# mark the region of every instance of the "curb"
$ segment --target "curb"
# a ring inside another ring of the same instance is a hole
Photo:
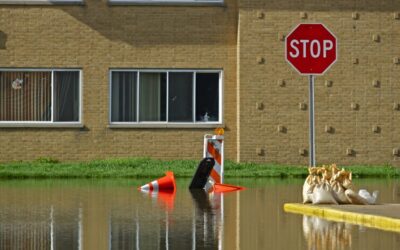
[[[329,220],[340,222],[344,222],[361,225],[368,227],[375,228],[383,230],[396,232],[400,232],[400,219],[397,219],[389,217],[358,213],[344,211],[323,207],[311,205],[307,205],[296,203],[285,203],[284,206],[284,211],[287,212],[306,215],[320,217]]]

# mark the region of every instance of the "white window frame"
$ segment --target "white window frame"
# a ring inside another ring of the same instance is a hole
[[[118,68],[118,69],[109,69],[109,128],[128,128],[132,127],[134,128],[138,127],[149,128],[210,128],[223,127],[223,74],[223,69],[130,69]],[[140,73],[166,73],[166,121],[159,121],[155,122],[147,121],[139,121],[139,94],[140,96],[139,89]],[[136,72],[137,82],[137,98],[136,102],[137,116],[136,122],[112,122],[112,72]],[[169,79],[169,73],[193,73],[193,122],[168,122]],[[219,80],[218,84],[219,98],[218,106],[219,110],[219,120],[217,121],[206,122],[196,121],[195,117],[196,113],[196,74],[199,73],[219,73]]]
[[[0,72],[51,72],[51,121],[0,121],[0,128],[3,127],[83,127],[82,120],[82,107],[83,105],[82,100],[83,92],[82,84],[82,69],[70,68],[61,68],[57,69],[45,68],[0,68]],[[77,121],[66,122],[66,121],[59,122],[54,120],[54,72],[79,72],[79,120]]]
[[[25,5],[46,5],[69,4],[83,4],[84,2],[84,0],[0,0],[0,6],[1,4],[12,5],[18,4]]]
[[[223,6],[224,4],[224,0],[108,0],[109,4],[114,5],[216,5]]]

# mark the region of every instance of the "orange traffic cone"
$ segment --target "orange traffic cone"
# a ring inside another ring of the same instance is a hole
[[[175,180],[173,172],[169,171],[167,171],[165,176],[142,186],[138,189],[143,190],[152,191],[165,190],[175,190],[176,188]]]
[[[174,203],[176,194],[176,190],[174,190],[170,189],[172,190],[155,191],[145,190],[141,190],[142,193],[147,195],[153,199],[158,201],[159,204],[167,211],[172,211],[174,208]]]
[[[214,192],[219,193],[230,192],[244,190],[245,188],[243,187],[231,185],[227,184],[215,183],[213,189]]]
[[[174,204],[176,193],[175,189],[174,191],[162,191],[158,192],[158,202],[168,211],[173,211],[174,207]]]

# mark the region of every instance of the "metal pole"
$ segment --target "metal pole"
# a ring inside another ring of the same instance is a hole
[[[309,130],[310,128],[309,135],[309,141],[310,139],[309,146],[309,152],[310,150],[309,157],[310,165],[311,167],[315,167],[316,163],[315,158],[315,126],[314,105],[314,86],[315,76],[310,74],[309,79]]]

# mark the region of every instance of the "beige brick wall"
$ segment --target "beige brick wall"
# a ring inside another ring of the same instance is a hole
[[[338,37],[339,55],[338,61],[324,76],[316,77],[316,143],[317,163],[362,164],[399,164],[398,157],[392,155],[393,149],[400,147],[400,111],[393,109],[393,103],[400,103],[400,64],[393,63],[394,58],[400,57],[400,20],[397,15],[400,11],[400,3],[396,1],[348,0],[344,1],[290,0],[226,0],[225,7],[152,6],[110,6],[104,1],[87,0],[85,6],[0,6],[0,67],[78,67],[83,69],[83,119],[86,129],[26,128],[0,128],[0,161],[27,160],[47,155],[62,160],[81,160],[113,157],[146,156],[165,159],[182,158],[199,159],[202,153],[202,138],[205,133],[210,133],[212,129],[108,129],[108,69],[116,68],[224,68],[224,120],[226,127],[226,159],[245,161],[308,164],[308,155],[299,155],[299,150],[308,150],[308,109],[300,110],[299,103],[308,104],[308,78],[297,74],[284,59],[284,37],[300,22],[322,22]],[[351,102],[360,105],[358,110],[351,110]],[[333,133],[325,133],[325,126],[333,127]],[[347,148],[356,152],[351,156],[346,155]],[[379,134],[372,131],[374,126],[380,126]],[[379,88],[372,85],[374,80],[381,82]],[[279,124],[287,130],[283,133],[278,131]],[[379,35],[380,41],[373,41],[373,35]],[[332,86],[326,87],[325,81],[332,81]]]
[[[400,130],[397,125],[400,120],[400,111],[393,109],[393,103],[400,102],[400,64],[393,64],[393,59],[400,56],[400,20],[396,16],[400,9],[400,1],[322,1],[308,0],[299,2],[293,0],[277,1],[250,0],[252,1],[240,1],[239,14],[238,64],[239,98],[239,131],[240,150],[237,157],[243,161],[288,163],[308,165],[308,156],[299,156],[299,149],[308,149],[308,110],[299,110],[299,103],[308,103],[308,78],[297,74],[284,59],[284,42],[281,35],[286,35],[300,22],[323,22],[338,38],[339,57],[337,62],[324,76],[316,77],[315,103],[316,129],[316,159],[319,164],[336,162],[340,164],[399,164],[399,158],[392,155],[392,149],[400,147]],[[278,124],[287,128],[286,134],[277,131]],[[351,110],[351,102],[359,104],[359,110]],[[334,133],[325,133],[325,126],[333,127]],[[346,155],[346,148],[354,150],[355,154],[351,156]],[[378,134],[372,131],[373,126],[379,126],[381,130]],[[374,80],[380,80],[380,86],[375,88],[372,84]],[[256,108],[256,103],[263,103],[264,108],[260,110]],[[373,41],[373,35],[379,35],[380,42]],[[332,81],[332,87],[325,86],[325,81]],[[265,64],[257,62],[260,57],[265,58]],[[278,84],[283,80],[287,83],[283,87]],[[259,155],[261,149],[264,153]],[[353,63],[358,58],[358,63]]]
[[[228,0],[225,7],[140,6],[109,6],[105,0],[86,0],[86,6],[0,6],[0,29],[3,45],[0,49],[0,67],[20,68],[25,67],[64,68],[77,67],[83,70],[83,122],[86,129],[38,128],[0,128],[0,161],[29,160],[41,157],[53,157],[61,160],[70,161],[117,157],[146,156],[165,159],[189,158],[198,159],[202,158],[203,134],[212,132],[212,129],[145,129],[141,128],[115,129],[107,128],[108,122],[109,89],[108,74],[110,68],[212,68],[224,70],[224,120],[226,127],[226,157],[234,160],[236,156],[236,60],[237,9],[235,0]]]

